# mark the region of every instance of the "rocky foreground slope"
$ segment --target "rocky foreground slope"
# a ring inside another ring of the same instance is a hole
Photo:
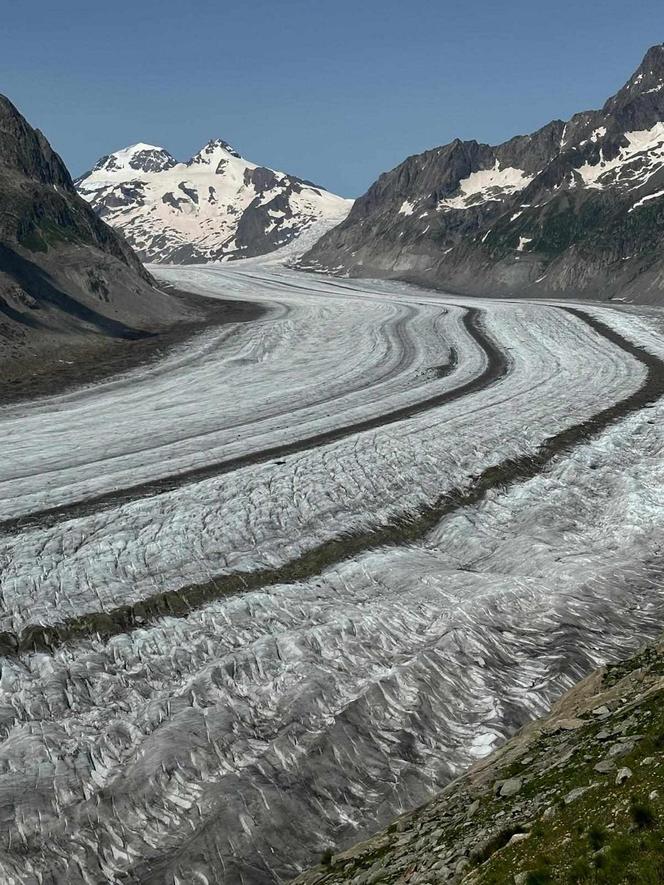
[[[346,221],[323,237],[304,258],[302,267],[355,276],[401,278],[471,294],[553,296],[562,294],[659,302],[664,295],[664,45],[653,46],[629,82],[599,110],[579,113],[566,122],[555,120],[531,135],[516,137],[498,146],[459,140],[410,158],[380,178],[354,206]]]
[[[33,129],[7,98],[0,96],[0,354],[5,382],[14,370],[21,375],[32,358],[32,370],[49,355],[65,360],[68,346],[87,346],[99,339],[134,340],[191,315],[181,302],[160,290],[122,237],[102,222],[78,195],[64,165],[40,131]]]
[[[319,867],[296,878],[297,885],[442,885],[545,885],[549,883],[660,883],[664,881],[664,643],[660,642],[625,662],[597,671],[557,702],[550,715],[525,727],[510,741],[449,786],[435,800],[402,817],[369,840],[337,855],[327,854]]]
[[[247,161],[222,139],[214,139],[188,161],[180,163],[163,148],[140,143],[106,156],[76,181],[79,192],[103,219],[122,232],[144,261],[181,264],[251,257],[265,254],[284,246],[315,224],[326,222],[325,229],[337,224],[346,217],[353,203],[304,180]]]

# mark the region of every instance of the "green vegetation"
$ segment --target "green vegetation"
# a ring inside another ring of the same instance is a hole
[[[662,688],[642,704],[620,717],[610,717],[610,730],[604,720],[590,723],[576,733],[576,748],[564,766],[531,779],[520,797],[556,790],[555,814],[550,821],[538,820],[528,840],[507,847],[491,855],[487,862],[478,868],[472,881],[478,885],[511,885],[520,874],[525,885],[645,885],[663,885],[664,876],[664,692]],[[662,656],[650,649],[630,662],[608,669],[604,684],[616,684],[617,673],[624,674],[647,662],[657,674],[662,664]],[[594,767],[624,731],[625,747],[632,748],[616,759],[615,770],[599,774]],[[560,801],[577,787],[592,787],[573,802]],[[547,738],[540,740],[533,756],[546,752]],[[616,773],[623,768],[630,771],[622,785]],[[631,733],[636,735],[636,742],[627,741]]]
[[[631,212],[627,212],[627,204],[613,194],[584,192],[580,197],[566,192],[548,202],[544,208],[536,206],[525,210],[514,223],[506,217],[496,224],[486,242],[492,258],[497,260],[513,255],[522,236],[532,239],[528,250],[552,261],[574,246],[585,254],[600,257],[609,263],[625,256],[615,252],[618,247],[626,254],[650,257],[659,254],[664,227],[664,209],[658,203],[646,204]]]
[[[49,247],[62,243],[92,242],[90,235],[85,230],[69,212],[60,211],[54,219],[47,217],[34,218],[18,232],[18,242],[24,248],[34,252],[46,252]]]
[[[394,822],[386,830],[359,846],[325,859],[323,865],[297,879],[298,885],[345,885],[356,881],[362,885],[401,885],[409,881],[441,885],[664,885],[664,642],[594,675],[566,697],[552,716],[524,730],[497,753],[444,791],[438,798]]]

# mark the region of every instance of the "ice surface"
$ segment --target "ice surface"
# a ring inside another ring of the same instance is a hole
[[[49,651],[3,657],[0,679],[0,788],[4,800],[0,880],[10,882],[172,882],[269,883],[286,881],[331,844],[346,844],[429,796],[594,665],[627,651],[658,630],[664,613],[659,546],[664,521],[663,410],[659,401],[562,453],[529,480],[499,487],[415,532],[322,564],[318,574],[220,597],[195,608],[185,617],[165,617],[103,641],[94,632]],[[289,271],[272,262],[161,270],[165,279],[213,297],[258,299],[269,311],[257,323],[209,331],[159,363],[71,393],[0,409],[0,489],[4,520],[121,489],[129,490],[105,506],[13,527],[0,537],[2,630],[54,624],[222,575],[287,565],[303,552],[415,514],[449,490],[466,488],[487,467],[537,451],[542,442],[636,392],[646,377],[645,365],[561,305],[447,297],[398,283],[330,280]],[[359,417],[376,417],[376,427],[338,439],[140,498],[132,497],[132,485],[253,453],[352,423]],[[507,358],[508,370],[466,396],[382,425],[381,416],[461,386],[487,370],[488,355],[464,322],[468,309],[479,310],[484,331]],[[655,354],[664,356],[661,322],[656,313],[583,306],[583,310]]]

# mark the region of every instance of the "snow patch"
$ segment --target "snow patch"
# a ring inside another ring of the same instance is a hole
[[[601,149],[599,161],[595,164],[586,163],[577,170],[585,186],[592,189],[602,189],[609,185],[621,184],[629,189],[641,186],[664,166],[664,122],[659,122],[650,129],[625,133],[627,145],[622,147],[616,157],[608,160]]]
[[[651,201],[659,198],[664,196],[664,189],[648,195],[644,197],[637,202],[630,208],[629,213]]]
[[[532,181],[534,176],[529,175],[523,170],[513,167],[500,168],[499,160],[492,169],[476,171],[461,181],[456,195],[442,200],[438,203],[438,208],[465,209],[488,202],[500,200],[507,196],[522,190]]]

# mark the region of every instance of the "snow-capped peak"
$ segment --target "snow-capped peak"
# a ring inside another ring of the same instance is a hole
[[[131,157],[145,152],[166,152],[163,147],[142,142],[138,142],[123,149],[123,151],[117,153],[124,153]]]
[[[201,164],[218,166],[219,160],[231,157],[241,159],[241,155],[229,144],[220,138],[216,138],[211,140],[196,154],[188,161],[187,165]]]
[[[140,142],[112,153],[101,158],[93,168],[93,172],[103,171],[108,172],[120,172],[128,170],[141,171],[148,173],[160,172],[173,167],[177,162],[173,156],[162,147]]]
[[[210,141],[187,162],[178,162],[163,148],[143,143],[136,144],[102,158],[92,171],[79,178],[76,184],[80,193],[106,222],[121,230],[143,260],[180,263],[242,258],[266,253],[286,245],[315,224],[318,229],[340,222],[350,210],[351,202],[304,181],[246,161],[224,140],[217,138]]]

